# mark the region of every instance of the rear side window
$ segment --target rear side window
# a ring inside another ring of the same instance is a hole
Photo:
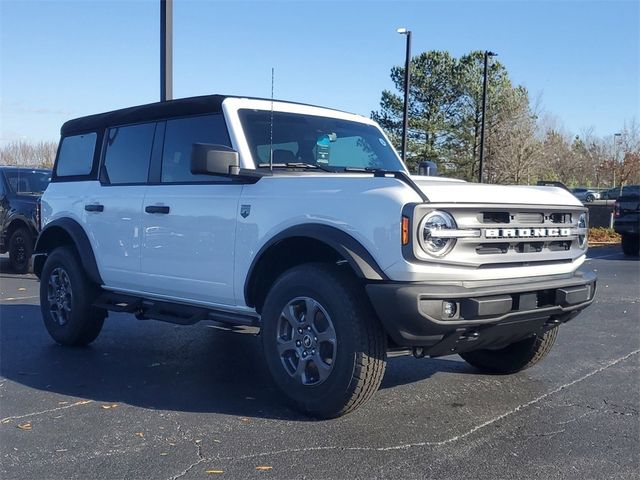
[[[110,128],[107,133],[105,154],[103,168],[101,174],[101,180],[106,183],[115,184],[126,184],[147,183],[149,167],[156,124],[153,123],[142,124],[120,127]]]
[[[56,167],[56,175],[60,177],[89,175],[92,170],[97,134],[93,132],[85,134],[70,136],[63,138],[60,147]]]
[[[198,175],[192,174],[190,168],[192,147],[193,143],[204,143],[231,146],[225,122],[221,114],[167,120],[166,126],[163,153],[161,181],[165,183],[188,182],[206,182],[231,180],[225,177],[213,177],[209,175]]]

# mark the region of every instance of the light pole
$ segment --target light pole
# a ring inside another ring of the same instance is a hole
[[[396,33],[406,35],[406,52],[405,65],[404,88],[403,126],[402,135],[402,160],[406,162],[407,143],[408,121],[408,106],[409,102],[410,80],[411,50],[411,31],[404,28],[398,28]]]
[[[160,82],[160,101],[172,100],[172,20],[173,0],[160,0]]]
[[[480,151],[479,168],[478,179],[479,183],[482,183],[483,177],[484,150],[485,130],[486,103],[487,97],[488,69],[488,61],[489,57],[497,56],[496,52],[486,51],[484,53],[484,63],[483,84],[482,107],[481,136],[480,134]]]

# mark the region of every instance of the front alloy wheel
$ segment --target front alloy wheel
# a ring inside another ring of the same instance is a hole
[[[278,278],[268,293],[262,312],[261,336],[267,365],[275,383],[294,407],[310,415],[321,418],[337,417],[354,410],[371,398],[379,386],[385,369],[386,337],[370,305],[362,286],[347,268],[329,264],[310,263],[293,267]]]
[[[320,303],[309,297],[297,297],[286,304],[279,317],[276,331],[277,335],[277,344],[281,362],[286,372],[303,385],[317,385],[325,381],[332,371],[335,362],[337,342],[335,328],[329,315]]]

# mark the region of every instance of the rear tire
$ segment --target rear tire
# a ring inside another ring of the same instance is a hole
[[[588,203],[592,203],[595,199],[594,195],[590,194],[589,193],[586,197],[586,202]]]
[[[640,253],[640,236],[636,235],[622,235],[622,238],[621,242],[623,253],[628,256],[638,256]]]
[[[334,418],[353,411],[369,400],[378,389],[384,374],[386,363],[386,336],[371,307],[362,286],[343,268],[325,264],[305,264],[291,269],[279,277],[268,294],[263,310],[261,336],[267,365],[276,384],[294,407],[308,415],[320,418]]]
[[[484,349],[459,354],[465,361],[483,372],[499,374],[509,374],[518,372],[533,366],[543,359],[551,349],[555,342],[557,335],[557,327],[540,335],[536,335],[519,341],[497,350]]]
[[[20,274],[28,273],[31,263],[31,257],[33,250],[34,240],[32,236],[26,228],[20,227],[13,232],[9,240],[9,257],[10,263],[14,272]]]
[[[41,311],[45,326],[51,336],[57,343],[68,346],[80,346],[88,344],[95,340],[101,331],[106,314],[104,310],[91,306],[99,292],[99,287],[88,278],[75,251],[70,247],[59,247],[49,254],[43,268],[40,281],[40,297]]]

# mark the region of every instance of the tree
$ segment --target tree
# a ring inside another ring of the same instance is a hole
[[[57,150],[57,143],[52,141],[46,142],[42,141],[37,143],[33,143],[21,141],[12,142],[0,148],[0,164],[5,165],[10,165],[32,167],[52,168],[55,158]]]
[[[414,169],[417,161],[427,159],[434,161],[449,175],[471,180],[477,177],[479,154],[484,52],[475,51],[456,59],[447,52],[429,51],[420,54],[412,59],[412,79],[409,100],[409,117],[407,162],[410,169]],[[519,162],[523,164],[529,164],[531,139],[524,136],[533,136],[527,91],[522,87],[513,87],[505,67],[498,61],[493,61],[488,71],[488,95],[490,99],[487,110],[485,159],[487,166],[497,172],[497,166],[491,167],[495,162],[501,162],[496,153],[512,136],[505,134],[505,128],[518,125],[520,148]],[[370,115],[386,130],[396,145],[400,144],[402,127],[404,68],[396,65],[390,72],[398,93],[387,90],[383,91],[379,110]],[[523,178],[520,172],[509,176],[515,178]]]

